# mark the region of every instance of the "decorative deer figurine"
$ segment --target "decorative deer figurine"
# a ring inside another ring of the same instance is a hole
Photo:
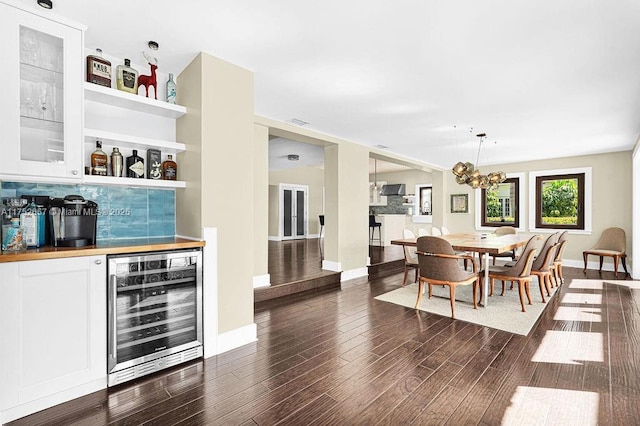
[[[158,68],[157,63],[157,59],[143,52],[143,55],[149,64],[151,68],[151,75],[140,75],[138,78],[138,86],[145,86],[146,97],[149,97],[148,92],[150,87],[154,87],[154,96],[157,101],[157,92],[156,69]]]

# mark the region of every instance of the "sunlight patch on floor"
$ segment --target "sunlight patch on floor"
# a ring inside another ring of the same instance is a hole
[[[575,307],[559,306],[554,316],[554,320],[559,321],[571,321],[594,322],[602,322],[601,315],[601,308],[581,307]]]
[[[572,293],[565,293],[562,297],[561,304],[585,304],[602,305],[602,294]]]
[[[506,411],[502,421],[503,425],[576,425],[585,426],[598,424],[599,393],[549,388],[518,386],[511,400],[511,405]]]
[[[602,280],[575,279],[573,279],[569,284],[569,288],[578,289],[586,289],[603,290],[603,285]]]
[[[548,330],[532,359],[533,362],[576,364],[580,364],[584,361],[604,362],[603,337],[602,333],[582,332]]]

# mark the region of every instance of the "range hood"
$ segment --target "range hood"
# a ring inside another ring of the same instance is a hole
[[[406,195],[405,186],[405,184],[388,184],[383,186],[381,194],[382,196],[386,196],[395,195],[402,196]]]

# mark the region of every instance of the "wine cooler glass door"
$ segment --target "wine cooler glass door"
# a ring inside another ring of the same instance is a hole
[[[110,316],[109,371],[117,371],[173,353],[200,345],[202,341],[201,312],[201,275],[200,252],[176,252],[170,253],[109,259],[110,296]]]

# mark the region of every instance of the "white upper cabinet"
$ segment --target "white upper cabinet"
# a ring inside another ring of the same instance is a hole
[[[2,154],[0,158],[0,177],[7,179],[14,177],[44,177],[70,179],[80,179],[82,175],[82,137],[83,95],[82,86],[83,28],[56,21],[0,2],[0,56],[0,74],[3,80],[3,95],[0,99],[0,139],[2,143]]]

